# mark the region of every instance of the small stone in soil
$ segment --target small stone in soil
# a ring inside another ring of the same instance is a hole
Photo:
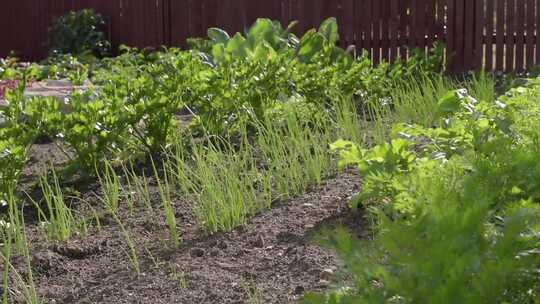
[[[317,287],[319,289],[324,289],[328,288],[329,284],[329,281],[324,280],[320,280]]]
[[[323,269],[320,274],[320,277],[324,279],[329,279],[334,273],[334,271],[332,269],[328,268],[327,269]]]
[[[223,250],[227,249],[228,246],[226,242],[222,241],[218,243],[217,246],[219,248]]]
[[[294,291],[295,292],[293,293],[298,295],[304,293],[305,289],[303,286],[297,286]]]
[[[196,257],[200,257],[204,256],[205,252],[203,249],[199,248],[192,248],[190,252],[191,256]]]
[[[264,246],[264,240],[262,236],[260,235],[253,241],[252,245],[256,248],[263,248]]]

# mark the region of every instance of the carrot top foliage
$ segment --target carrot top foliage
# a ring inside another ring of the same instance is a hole
[[[539,140],[540,79],[531,79],[528,85],[514,89],[497,100],[476,99],[465,90],[451,92],[439,101],[436,111],[440,122],[433,127],[405,124],[396,124],[391,141],[366,150],[351,142],[337,141],[332,147],[340,153],[341,165],[357,165],[364,178],[363,189],[352,206],[370,210],[376,222],[374,243],[357,240],[344,230],[340,230],[331,237],[323,237],[323,243],[336,249],[355,278],[355,285],[326,295],[309,295],[304,300],[309,303],[536,303],[540,291],[539,270],[540,185]]]

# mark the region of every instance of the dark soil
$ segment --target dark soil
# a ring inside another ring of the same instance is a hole
[[[44,303],[290,303],[294,303],[307,291],[322,291],[330,287],[332,279],[337,275],[339,262],[332,252],[315,244],[313,237],[324,227],[342,224],[362,234],[362,219],[347,210],[348,200],[359,191],[360,177],[352,172],[345,172],[328,180],[301,197],[276,204],[273,208],[254,217],[246,225],[231,232],[209,236],[203,234],[194,217],[190,202],[181,197],[174,199],[178,227],[182,230],[182,243],[178,249],[173,249],[168,241],[165,219],[158,206],[159,200],[156,193],[154,212],[138,206],[132,214],[124,208],[118,213],[135,240],[141,265],[141,274],[137,275],[133,269],[127,254],[128,247],[121,230],[109,215],[100,216],[101,228],[90,231],[87,236],[77,236],[65,243],[57,243],[45,240],[37,224],[28,223],[26,228],[31,251],[33,273],[40,296]],[[36,145],[33,156],[36,160],[49,159],[59,163],[66,161],[51,144]],[[91,205],[98,206],[95,193],[90,190],[84,190],[80,195]],[[24,260],[18,256],[12,262],[24,277]],[[39,167],[36,161],[24,175],[29,178],[36,173]],[[17,288],[11,287],[12,294],[17,298]],[[85,189],[93,189],[91,185],[85,185]]]

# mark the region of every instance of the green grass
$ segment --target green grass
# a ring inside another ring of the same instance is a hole
[[[261,181],[254,159],[252,147],[248,144],[244,144],[237,150],[230,146],[223,148],[209,142],[207,146],[194,145],[191,154],[192,159],[188,160],[183,153],[176,152],[170,167],[170,174],[174,175],[180,189],[186,193],[193,194],[195,216],[208,233],[214,233],[220,231],[227,231],[246,222],[250,215],[264,207],[269,207],[268,191],[265,187],[264,175]],[[262,190],[257,187],[258,181],[263,185]]]
[[[393,117],[394,121],[398,122],[413,123],[428,127],[433,126],[436,122],[435,112],[437,108],[437,102],[446,94],[453,89],[457,88],[455,83],[444,76],[432,77],[422,76],[417,79],[413,79],[400,81],[391,92],[390,97],[392,101],[392,108],[385,112],[386,116]]]
[[[332,173],[332,165],[331,156],[328,149],[328,143],[332,140],[334,133],[333,127],[320,121],[315,121],[312,126],[303,124],[294,113],[289,113],[286,118],[284,127],[275,127],[271,121],[266,121],[258,127],[257,146],[260,150],[266,167],[271,179],[271,184],[276,194],[276,199],[286,199],[300,195],[312,186],[320,184],[325,176]]]
[[[24,303],[35,304],[40,303],[39,296],[36,287],[31,262],[30,251],[29,251],[24,222],[24,209],[16,213],[20,218],[16,220],[12,218],[10,223],[17,223],[13,226],[9,227],[4,226],[0,233],[2,241],[2,250],[0,257],[4,265],[3,279],[4,291],[2,295],[2,303],[10,303],[10,291],[21,293]],[[22,256],[24,260],[26,271],[24,276],[15,268],[11,262],[13,254],[13,250],[17,250]],[[15,249],[13,246],[13,240],[20,241],[22,244],[16,244]],[[14,281],[10,282],[10,273],[13,274]]]
[[[179,247],[181,242],[179,230],[177,226],[173,202],[171,198],[171,191],[172,193],[171,185],[169,181],[169,174],[168,170],[163,170],[163,176],[161,179],[153,159],[151,161],[155,179],[156,179],[159,191],[160,198],[161,200],[161,204],[165,214],[165,221],[167,225],[169,232],[169,236],[175,248]]]
[[[120,229],[126,242],[128,249],[126,250],[126,254],[133,268],[137,275],[141,274],[139,257],[138,257],[136,244],[128,228],[123,223],[118,214],[119,208],[119,203],[121,195],[121,189],[120,178],[116,173],[111,163],[107,161],[104,163],[105,172],[102,178],[98,173],[98,177],[103,193],[103,197],[98,197],[98,199],[102,201],[106,211],[110,214]]]
[[[51,181],[45,172],[40,179],[40,184],[48,213],[48,216],[45,216],[39,205],[35,204],[37,207],[44,220],[44,228],[47,236],[51,239],[61,241],[67,241],[77,230],[76,219],[70,207],[66,204],[65,199],[56,174],[53,168],[51,168]]]
[[[96,169],[96,174],[104,196],[103,202],[104,202],[108,210],[117,211],[119,207],[121,192],[122,187],[121,186],[119,177],[115,171],[115,169],[109,161],[105,161],[103,167],[104,171],[103,175],[98,172],[100,171]]]

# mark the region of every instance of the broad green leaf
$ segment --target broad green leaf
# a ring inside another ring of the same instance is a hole
[[[271,43],[276,39],[271,36],[275,35],[273,22],[269,19],[263,18],[259,18],[255,23],[248,31],[248,38],[252,47],[255,47],[255,45],[265,40]]]
[[[458,91],[452,91],[450,92],[449,92],[443,97],[439,100],[438,105],[438,112],[440,116],[457,112],[460,109],[462,100]]]
[[[265,62],[272,58],[274,58],[277,54],[275,50],[267,43],[262,43],[258,45],[257,46],[253,54],[256,60],[263,62]]]
[[[225,50],[226,52],[231,54],[233,57],[238,58],[245,58],[247,55],[247,43],[246,39],[240,34],[238,33],[231,39],[230,39]]]
[[[362,153],[358,146],[352,142],[343,140],[341,139],[330,145],[331,150],[339,153],[339,159],[338,166],[341,168],[345,167],[349,165],[356,165],[362,161]]]
[[[324,37],[318,33],[314,30],[310,30],[301,40],[298,52],[298,57],[301,62],[306,63],[310,62],[316,54],[317,54],[323,49],[324,41]]]
[[[221,43],[225,44],[229,41],[230,37],[228,33],[225,31],[221,29],[217,28],[209,28],[207,32],[209,38],[216,43]]]
[[[334,44],[338,41],[339,38],[337,21],[336,18],[332,17],[327,19],[321,24],[321,25],[319,29],[319,33],[323,35],[324,37],[329,43]]]
[[[221,62],[225,61],[226,57],[226,55],[225,48],[223,44],[217,44],[212,47],[212,55],[216,63],[217,62]]]

